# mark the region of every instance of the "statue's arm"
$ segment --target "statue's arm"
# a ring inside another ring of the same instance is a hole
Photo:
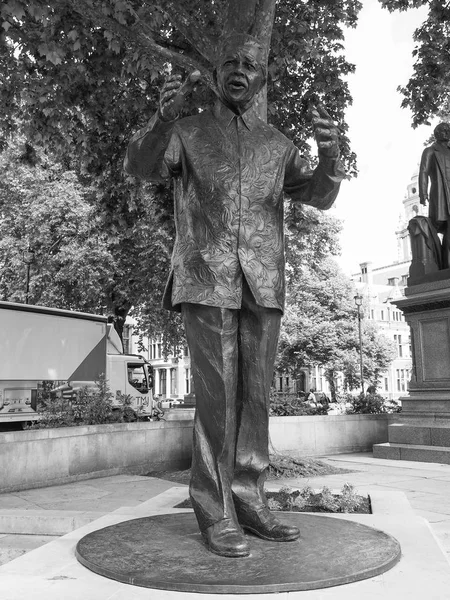
[[[180,74],[170,75],[166,80],[160,92],[159,109],[149,122],[147,126],[137,132],[130,141],[124,163],[124,168],[127,173],[154,181],[160,181],[168,177],[170,172],[175,172],[179,166],[180,152],[179,136],[173,135],[175,124],[185,100],[187,94],[191,92],[200,75],[199,71],[194,71],[182,85]]]
[[[432,158],[433,152],[430,148],[426,148],[422,154],[419,172],[419,176],[418,180],[419,190],[420,203],[425,205],[428,200],[428,182],[430,169],[430,165]]]
[[[124,162],[124,169],[128,174],[154,181],[161,181],[169,176],[169,173],[165,161],[165,154],[171,140],[175,123],[177,121],[163,121],[158,111],[149,122],[147,126],[138,131],[130,140]]]
[[[284,191],[293,201],[303,203],[324,210],[329,209],[335,200],[339,191],[341,181],[345,178],[345,172],[342,164],[338,158],[331,158],[319,155],[319,163],[313,171],[307,161],[301,157],[297,148],[293,145],[286,166],[284,185]]]

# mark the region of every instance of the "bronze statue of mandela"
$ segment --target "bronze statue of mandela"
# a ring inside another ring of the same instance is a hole
[[[294,145],[285,136],[259,118],[253,102],[266,81],[266,59],[264,50],[257,40],[247,35],[235,34],[223,42],[215,74],[219,97],[213,107],[188,118],[178,118],[175,108],[180,102],[181,78],[170,75],[162,89],[159,109],[147,126],[132,136],[125,161],[125,169],[130,174],[155,181],[170,177],[174,179],[174,209],[176,233],[171,270],[163,302],[168,309],[181,311],[193,365],[196,402],[190,496],[203,538],[211,551],[223,556],[240,557],[249,555],[250,549],[244,530],[268,540],[285,542],[297,539],[301,533],[297,528],[283,524],[269,511],[264,490],[264,480],[269,461],[268,448],[269,396],[285,295],[283,213],[284,193],[296,202],[327,210],[335,201],[344,172],[339,161],[338,133],[327,112],[321,107],[315,111],[313,121],[319,156],[318,166],[312,170]]]

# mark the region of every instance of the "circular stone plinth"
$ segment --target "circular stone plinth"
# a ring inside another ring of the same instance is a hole
[[[336,586],[372,577],[386,571],[395,565],[400,558],[400,546],[396,539],[379,530],[343,519],[299,513],[276,513],[281,521],[298,526],[301,531],[301,538],[293,542],[279,543],[265,541],[253,535],[247,535],[252,552],[247,558],[232,558],[220,557],[208,551],[202,540],[193,513],[174,513],[125,521],[93,532],[80,539],[77,545],[76,556],[83,565],[96,573],[121,582],[144,587],[178,591],[239,594],[307,590]]]

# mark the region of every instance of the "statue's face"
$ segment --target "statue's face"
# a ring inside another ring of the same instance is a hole
[[[226,48],[222,59],[217,68],[217,80],[218,88],[221,98],[225,103],[233,108],[240,110],[245,110],[251,105],[255,96],[261,88],[264,82],[262,69],[258,59],[260,53],[257,47],[249,43],[240,47],[232,48]]]
[[[435,128],[434,132],[435,138],[437,141],[448,142],[450,139],[450,124],[446,123],[441,123]]]

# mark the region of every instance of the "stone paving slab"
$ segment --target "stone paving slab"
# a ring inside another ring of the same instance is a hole
[[[402,559],[394,568],[380,576],[364,581],[322,590],[277,594],[277,600],[322,600],[399,600],[405,598],[409,600],[442,600],[447,597],[450,586],[450,565],[431,532],[427,521],[404,511],[404,505],[396,503],[394,497],[386,493],[385,507],[391,507],[391,515],[340,515],[332,518],[344,518],[378,528],[396,537],[402,546]],[[134,587],[101,577],[82,567],[76,560],[73,553],[77,540],[90,531],[124,520],[125,516],[117,512],[105,516],[9,563],[0,568],[0,578],[2,585],[2,600],[80,600],[162,600],[179,600],[184,596],[177,592],[157,591]],[[187,491],[181,487],[178,491],[171,491],[170,496],[164,494],[154,499],[155,505],[168,504],[175,499],[184,497]],[[248,600],[249,596],[231,595],[185,594],[191,600],[205,600],[209,597],[238,600]],[[146,504],[147,514],[158,514],[170,512],[181,512],[168,508],[151,512],[151,500]],[[274,600],[274,595],[258,595],[258,599]]]
[[[42,509],[49,510],[63,510],[98,511],[100,502],[103,513],[112,511],[122,506],[138,504],[174,486],[172,482],[155,478],[132,475],[119,475],[47,487],[0,494],[0,511],[5,509],[34,510]]]
[[[36,535],[16,535],[0,534],[0,565],[5,564],[37,548],[56,540],[60,536]]]
[[[108,511],[85,511],[43,510],[17,510],[13,509],[0,511],[0,533],[16,534],[47,535],[59,536],[63,535],[97,519]]]

